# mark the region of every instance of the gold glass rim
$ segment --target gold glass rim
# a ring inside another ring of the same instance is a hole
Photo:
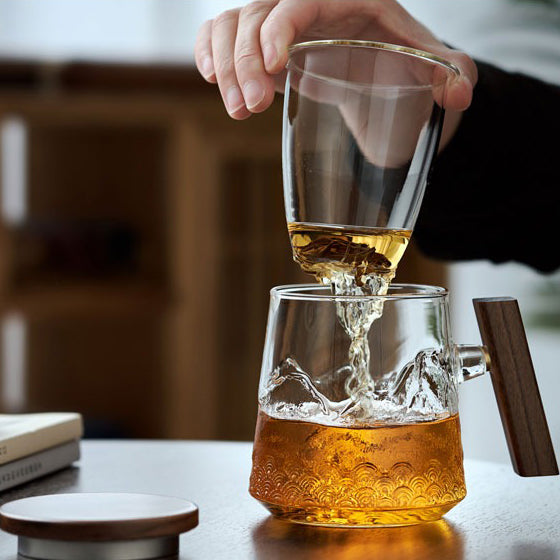
[[[330,46],[345,46],[376,49],[407,55],[438,66],[444,69],[450,74],[457,78],[461,72],[457,66],[444,58],[429,52],[414,48],[395,44],[367,40],[335,39],[327,39],[323,40],[315,40],[292,44],[288,48],[289,62],[293,54],[304,49],[317,47]],[[306,71],[296,65],[296,68],[301,72],[322,80],[338,80],[330,78],[311,72]],[[410,88],[413,89],[432,87],[433,84],[422,85],[396,86],[400,89]],[[389,87],[387,86],[382,86],[359,84],[363,87]]]
[[[273,287],[270,291],[271,296],[283,299],[325,302],[323,301],[339,302],[343,301],[386,300],[396,300],[439,299],[448,297],[448,290],[442,287],[422,284],[402,283],[392,283],[389,287],[389,293],[382,295],[343,295],[333,294],[330,287],[317,283],[311,283],[307,284],[292,284]]]

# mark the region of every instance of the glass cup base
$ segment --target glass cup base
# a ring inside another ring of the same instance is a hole
[[[422,523],[436,521],[456,505],[460,500],[447,503],[439,506],[396,509],[372,509],[334,508],[315,506],[298,507],[273,504],[259,500],[276,518],[300,524],[327,527],[359,528],[392,527],[414,525]]]

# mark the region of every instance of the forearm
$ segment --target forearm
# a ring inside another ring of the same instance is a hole
[[[450,260],[489,259],[495,262],[518,261],[545,272],[554,270],[560,266],[560,251],[553,248],[560,219],[560,142],[560,88],[523,75],[505,72],[486,64],[479,63],[479,78],[472,105],[463,116],[455,134],[437,158],[426,193],[414,236],[421,249],[429,255]]]

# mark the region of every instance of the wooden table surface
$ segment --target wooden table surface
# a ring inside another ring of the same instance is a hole
[[[81,461],[74,467],[2,494],[0,503],[33,495],[68,492],[141,492],[176,496],[194,501],[200,507],[200,526],[181,537],[180,560],[211,559],[245,560],[306,559],[350,560],[367,559],[503,560],[560,560],[560,477],[525,479],[514,474],[509,466],[469,460],[465,461],[468,492],[467,498],[447,515],[445,521],[412,527],[383,529],[332,529],[297,526],[274,520],[261,505],[251,498],[247,491],[251,460],[251,444],[244,443],[161,441],[83,441]],[[0,536],[0,560],[16,560],[16,538],[3,532]]]

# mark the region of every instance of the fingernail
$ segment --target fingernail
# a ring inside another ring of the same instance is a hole
[[[202,72],[204,77],[207,78],[211,77],[215,74],[214,69],[212,58],[209,56],[205,56],[202,60]]]
[[[250,81],[246,83],[243,89],[243,93],[246,105],[249,110],[255,107],[263,100],[265,95],[265,91],[262,85],[258,81],[254,80],[250,80]]]
[[[275,67],[278,59],[278,55],[276,47],[273,44],[269,43],[263,46],[263,58],[265,65],[265,69],[269,70]]]
[[[232,114],[236,112],[246,104],[240,90],[237,86],[232,86],[227,90],[226,97],[226,104],[228,112]]]

